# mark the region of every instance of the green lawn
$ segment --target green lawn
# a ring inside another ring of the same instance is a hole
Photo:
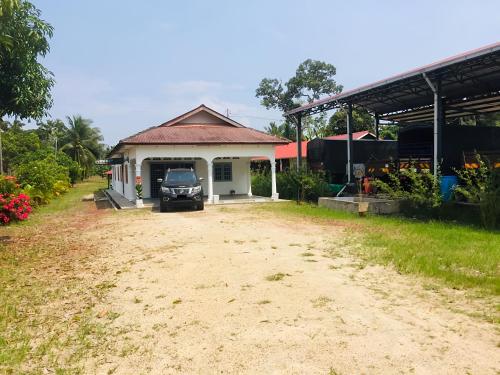
[[[359,235],[363,245],[359,254],[363,258],[376,263],[393,265],[400,272],[420,275],[438,280],[453,288],[462,289],[472,289],[481,295],[500,296],[500,233],[487,231],[474,227],[436,221],[425,222],[409,219],[392,217],[372,216],[361,218],[354,214],[335,211],[307,204],[284,203],[261,206],[261,209],[287,215],[344,223],[353,227],[352,231]]]
[[[90,325],[86,306],[82,303],[81,313],[75,314],[75,321],[65,322],[61,310],[52,311],[46,307],[54,303],[58,304],[77,293],[83,299],[86,291],[78,291],[78,278],[68,279],[50,276],[45,272],[48,268],[52,275],[59,274],[71,266],[71,260],[65,261],[65,255],[71,252],[71,235],[75,231],[71,226],[77,213],[90,207],[94,203],[80,201],[83,196],[105,187],[106,180],[94,178],[78,184],[66,194],[53,200],[50,204],[37,208],[27,221],[0,228],[0,374],[7,373],[43,374],[43,366],[54,369],[58,374],[79,372],[71,363],[86,347],[86,337],[97,329]],[[71,346],[70,355],[65,358],[57,354]],[[78,333],[72,335],[65,335],[72,329]]]

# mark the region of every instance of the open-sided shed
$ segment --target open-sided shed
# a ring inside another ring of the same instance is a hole
[[[438,173],[439,164],[443,161],[443,130],[447,118],[500,111],[500,42],[455,56],[351,90],[307,104],[287,112],[286,116],[294,117],[297,124],[298,133],[301,133],[301,119],[306,116],[337,108],[343,107],[347,109],[348,134],[352,135],[352,107],[362,107],[373,113],[377,129],[381,119],[393,121],[398,124],[405,124],[413,122],[431,121],[433,125],[432,129],[432,153],[434,174]],[[353,181],[353,147],[352,136],[349,135],[347,144],[348,180]]]

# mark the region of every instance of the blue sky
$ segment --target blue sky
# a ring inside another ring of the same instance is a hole
[[[337,81],[349,89],[455,54],[500,40],[500,4],[498,0],[456,1],[320,1],[260,1],[246,1],[76,0],[32,0],[42,12],[42,17],[54,26],[54,36],[51,42],[51,51],[44,63],[55,74],[56,84],[53,90],[54,105],[50,112],[53,118],[63,118],[67,115],[79,114],[92,120],[101,129],[107,144],[113,145],[119,140],[138,131],[165,121],[203,103],[221,112],[230,111],[230,116],[246,125],[261,129],[271,120],[282,118],[280,113],[263,109],[255,95],[255,89],[263,77],[288,79],[302,61],[308,58],[326,61],[337,66]]]

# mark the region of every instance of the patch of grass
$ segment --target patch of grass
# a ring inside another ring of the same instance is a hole
[[[266,299],[264,300],[258,301],[257,304],[259,305],[270,304],[271,302],[271,301]]]
[[[300,256],[307,257],[311,257],[315,255],[314,253],[308,252],[303,252],[305,253],[301,253]]]
[[[143,300],[138,297],[134,297],[133,302],[134,304],[138,304],[142,302],[142,301]]]
[[[268,281],[278,281],[282,280],[285,276],[289,276],[288,275],[280,272],[272,275],[267,276],[266,279]]]
[[[173,306],[174,305],[176,305],[182,303],[182,299],[178,298],[172,301]]]
[[[102,294],[104,290],[109,290],[106,284],[80,291],[80,278],[72,274],[72,263],[68,261],[65,256],[75,249],[69,235],[71,226],[77,221],[74,216],[88,208],[92,203],[80,201],[83,196],[105,187],[105,179],[94,178],[87,181],[79,183],[67,193],[55,199],[47,205],[38,207],[27,221],[19,222],[9,226],[0,228],[0,236],[10,240],[0,242],[0,373],[42,373],[45,368],[53,369],[57,373],[79,373],[78,360],[93,347],[90,342],[100,341],[101,326],[92,322],[94,315],[88,309],[94,295]],[[52,306],[59,306],[64,301],[75,303],[73,307],[63,311]],[[59,267],[56,277],[49,276],[44,270]],[[72,276],[65,279],[57,277],[62,273]],[[70,298],[79,295],[78,302]],[[64,314],[69,314],[70,320],[65,319]],[[74,260],[78,259],[75,251]]]
[[[388,217],[371,215],[363,218],[351,213],[336,211],[309,204],[288,203],[260,205],[254,209],[288,216],[305,217],[323,222],[348,227],[350,232],[354,232],[362,246],[356,247],[354,251],[365,260],[385,265],[393,265],[399,272],[419,275],[439,280],[449,287],[460,289],[474,289],[484,295],[500,295],[500,232],[483,230],[475,227],[440,221],[421,221],[399,217]]]
[[[321,296],[317,298],[310,301],[313,303],[313,307],[318,308],[325,307],[328,303],[332,302],[332,299],[328,297],[324,296]]]

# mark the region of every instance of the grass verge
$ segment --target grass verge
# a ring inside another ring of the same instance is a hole
[[[359,251],[359,255],[368,260],[385,265],[391,264],[400,272],[429,277],[444,282],[447,286],[457,289],[475,289],[481,295],[500,296],[500,233],[479,229],[475,227],[437,221],[423,221],[394,217],[372,216],[361,218],[354,214],[336,211],[308,204],[290,203],[260,205],[258,209],[289,216],[306,217],[352,226],[363,245]]]
[[[78,184],[65,195],[53,200],[50,204],[36,209],[27,221],[0,228],[0,373],[18,373],[31,374],[54,373],[60,374],[80,372],[77,366],[78,361],[95,342],[102,331],[101,327],[93,322],[91,310],[91,301],[97,298],[90,289],[82,287],[81,280],[74,266],[84,259],[85,249],[80,249],[74,239],[77,235],[77,228],[84,228],[86,224],[78,214],[93,208],[93,202],[81,202],[82,196],[93,192],[106,186],[104,180],[96,178]]]

